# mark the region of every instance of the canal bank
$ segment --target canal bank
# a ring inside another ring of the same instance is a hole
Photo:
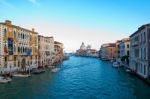
[[[149,92],[150,94],[150,87],[142,81],[137,78],[137,77],[130,75],[123,70],[125,69],[119,69],[113,68],[111,63],[99,60],[99,59],[92,58],[76,57],[72,56],[69,60],[63,62],[59,71],[55,73],[50,73],[52,72],[46,71],[45,73],[38,75],[34,75],[29,78],[16,78],[15,77],[14,82],[7,84],[0,84],[0,99],[149,99],[150,97]]]

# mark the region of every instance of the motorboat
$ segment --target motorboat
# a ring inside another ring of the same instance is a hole
[[[118,62],[113,62],[113,67],[118,68],[116,67],[120,67],[119,66]]]
[[[126,73],[127,72],[130,74],[137,74],[135,72],[129,69],[126,69]]]
[[[126,72],[131,72],[131,70],[127,69],[126,68]]]
[[[48,69],[52,70],[52,69],[56,67],[53,65],[49,66],[48,65]]]
[[[46,71],[43,69],[33,69],[31,73],[33,74],[37,74],[44,73]]]
[[[52,72],[56,72],[61,69],[59,68],[55,68],[50,71]]]
[[[32,76],[29,74],[24,74],[26,73],[23,74],[19,73],[17,74],[13,74],[14,77],[22,77],[26,78]]]
[[[12,79],[8,77],[2,77],[1,75],[0,79],[0,83],[7,83],[12,81]]]

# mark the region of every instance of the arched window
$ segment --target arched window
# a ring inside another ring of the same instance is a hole
[[[20,36],[21,36],[20,38],[22,39],[22,38],[22,32]]]
[[[7,29],[5,27],[4,32],[4,37],[7,37]]]
[[[14,52],[16,52],[16,46],[14,46]]]
[[[24,33],[23,35],[23,40],[24,38]]]
[[[16,31],[14,31],[14,38],[16,38]]]
[[[23,54],[24,52],[24,46],[22,50],[23,50]]]
[[[20,47],[18,47],[18,51],[20,54]]]
[[[22,54],[22,48],[21,46],[20,51]]]
[[[18,61],[18,67],[20,67],[20,61]]]

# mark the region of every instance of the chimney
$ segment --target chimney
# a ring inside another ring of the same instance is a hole
[[[33,33],[35,31],[33,27],[32,30]]]
[[[9,25],[11,25],[11,21],[9,20],[5,20],[5,23]]]

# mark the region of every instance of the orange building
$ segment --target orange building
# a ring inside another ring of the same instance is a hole
[[[101,59],[106,60],[112,60],[116,58],[116,44],[114,43],[106,43],[108,44],[104,44],[101,46],[100,53]]]

